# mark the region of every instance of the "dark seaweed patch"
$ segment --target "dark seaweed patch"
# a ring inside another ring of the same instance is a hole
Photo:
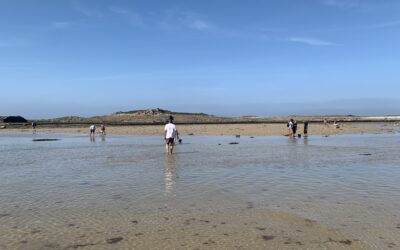
[[[203,245],[215,244],[216,242],[211,239],[210,239],[202,244],[205,244]]]
[[[347,245],[351,245],[352,243],[352,241],[350,240],[343,240],[339,241],[339,243]]]
[[[36,142],[40,142],[53,141],[59,141],[62,139],[33,139],[32,141]]]
[[[115,238],[106,239],[108,240],[106,242],[109,244],[114,244],[119,242],[123,240],[123,237],[117,237]]]
[[[269,235],[263,235],[262,238],[263,239],[266,241],[272,240],[276,237],[275,236]]]
[[[90,246],[94,246],[97,244],[89,243],[87,244],[76,244],[69,247],[69,248],[76,249],[85,247]]]

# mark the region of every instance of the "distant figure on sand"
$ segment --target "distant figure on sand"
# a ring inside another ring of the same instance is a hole
[[[177,131],[175,124],[174,126],[173,122],[173,117],[171,116],[170,115],[168,123],[165,126],[164,133],[164,137],[166,145],[166,151],[168,154],[172,154],[173,152],[175,136],[176,137],[179,139],[178,129]]]
[[[333,125],[334,125],[335,128],[338,129],[340,128],[340,124],[336,122],[338,121],[335,120]]]
[[[297,128],[297,122],[295,119],[293,122],[292,130],[294,138],[296,136]]]
[[[104,135],[102,136],[106,135],[106,129],[104,124],[102,124],[101,127],[101,135]]]
[[[36,126],[37,126],[36,122],[32,122],[32,127],[33,133],[36,133]]]
[[[304,132],[303,130],[304,136],[306,136],[308,135],[308,121],[304,121]]]
[[[288,122],[287,126],[288,128],[288,134],[289,136],[293,136],[293,119],[290,119]]]
[[[90,136],[95,136],[96,127],[94,124],[90,126]]]

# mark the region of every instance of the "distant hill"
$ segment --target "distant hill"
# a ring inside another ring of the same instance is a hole
[[[176,112],[168,110],[160,109],[161,108],[157,108],[153,109],[148,109],[140,110],[128,111],[124,112],[122,111],[113,113],[112,115],[161,115],[165,114],[170,115],[191,115],[206,116],[210,116],[210,115],[203,113],[198,113],[180,112]]]
[[[329,121],[348,122],[367,122],[390,121],[400,121],[400,116],[375,116],[365,117],[349,115],[302,116],[296,116],[264,117],[255,116],[227,117],[218,116],[201,113],[178,112],[157,108],[149,109],[115,112],[109,115],[89,117],[67,116],[53,119],[41,120],[38,121],[39,124],[57,125],[80,124],[98,124],[105,123],[109,125],[138,125],[165,124],[171,114],[174,118],[174,123],[179,124],[218,124],[241,123],[286,123],[288,119],[292,118],[296,120],[300,123],[304,121],[315,122],[321,122],[325,120]]]
[[[44,120],[40,122],[47,123],[95,123],[122,124],[156,124],[165,123],[172,114],[176,123],[221,123],[228,122],[236,119],[234,118],[220,117],[203,113],[173,112],[175,111],[166,110],[158,108],[153,109],[149,109],[128,111],[121,111],[113,113],[109,115],[90,117],[87,118],[74,116],[69,116],[52,119]]]

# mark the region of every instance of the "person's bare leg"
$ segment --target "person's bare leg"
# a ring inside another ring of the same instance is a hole
[[[165,147],[165,151],[168,155],[169,153],[169,145],[170,144],[166,143]]]
[[[172,143],[170,146],[170,154],[173,154],[174,145]]]

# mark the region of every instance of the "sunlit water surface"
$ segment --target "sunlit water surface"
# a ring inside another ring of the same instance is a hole
[[[31,134],[0,134],[0,249],[70,249],[85,248],[89,249],[130,247],[145,248],[149,246],[160,248],[264,248],[270,245],[285,248],[324,248],[351,247],[360,242],[362,248],[400,248],[400,136],[396,134],[362,135],[349,135],[325,137],[314,136],[292,140],[285,137],[236,137],[186,136],[172,156],[165,155],[162,138],[153,136],[117,136],[97,137],[94,141],[83,135]],[[312,231],[301,240],[295,237],[308,226],[298,224],[290,215],[325,228],[328,233],[319,235],[320,241],[312,239]],[[332,245],[337,242],[329,237],[330,232],[343,238],[342,244]],[[56,138],[60,141],[38,142],[31,141],[39,138]],[[296,224],[300,229],[290,234],[291,227]],[[261,227],[263,220],[271,227]],[[170,232],[182,235],[173,241],[175,235]],[[251,238],[244,244],[242,237]],[[280,218],[269,222],[268,218]],[[239,142],[235,146],[229,142]]]

